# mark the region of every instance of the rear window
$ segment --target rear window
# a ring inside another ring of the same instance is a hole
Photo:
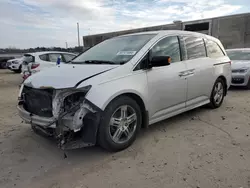
[[[188,59],[193,59],[206,57],[206,53],[204,41],[202,38],[192,37],[184,37],[185,45],[186,45],[187,55]]]
[[[228,56],[231,60],[250,60],[250,51],[245,51],[237,50],[233,51],[235,50],[229,50],[231,51],[226,51]]]
[[[24,54],[23,58],[23,62],[27,63],[34,62],[35,62],[35,57],[33,55],[29,54]]]
[[[222,57],[226,55],[224,53],[217,43],[211,40],[206,40],[206,45],[208,57],[215,58]]]

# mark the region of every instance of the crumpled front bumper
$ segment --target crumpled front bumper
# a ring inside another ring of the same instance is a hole
[[[30,113],[25,110],[21,103],[17,107],[19,115],[26,123],[31,124],[32,129],[38,134],[44,136],[49,137],[53,137],[57,139],[59,148],[64,149],[73,149],[85,147],[92,146],[96,144],[96,138],[98,130],[102,112],[99,108],[95,106],[90,102],[86,101],[76,113],[77,115],[71,118],[82,118],[81,114],[85,116],[80,120],[83,122],[83,126],[78,130],[74,130],[72,124],[76,123],[70,119],[66,116],[60,118],[50,117],[52,118],[38,116]],[[81,108],[87,109],[90,113],[83,113],[82,114]],[[66,126],[69,125],[70,127]]]
[[[41,126],[45,128],[56,128],[56,124],[55,121],[56,121],[54,117],[50,118],[45,117],[41,117],[30,113],[25,110],[22,105],[18,105],[17,107],[19,115],[23,120],[27,123],[33,124]]]

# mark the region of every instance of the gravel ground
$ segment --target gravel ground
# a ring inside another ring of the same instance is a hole
[[[64,157],[64,153],[56,147],[55,143],[33,133],[28,124],[21,123],[21,119],[18,117],[16,108],[18,91],[18,85],[21,79],[20,74],[14,74],[7,70],[0,70],[0,187],[6,188],[13,187],[26,187],[63,188],[118,187],[122,188],[131,187],[157,188],[161,187],[176,188],[187,187],[194,188],[250,188],[250,141],[250,91],[239,89],[230,90],[222,107],[215,110],[200,108],[153,125],[146,130],[142,130],[135,143],[127,150],[117,153],[109,153],[97,147],[66,151],[67,158]]]

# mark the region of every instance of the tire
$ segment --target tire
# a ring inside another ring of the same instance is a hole
[[[139,131],[141,127],[142,121],[142,113],[139,106],[136,101],[129,97],[125,96],[121,96],[111,101],[104,111],[101,121],[98,133],[98,144],[103,148],[109,151],[114,152],[123,150],[130,146],[134,142]],[[114,121],[111,126],[111,118],[117,116],[115,115],[120,115],[115,119],[122,119],[124,120]],[[127,109],[127,115],[122,115],[122,111],[126,111],[123,109]],[[132,123],[129,124],[129,116]],[[120,136],[119,140],[117,137]],[[133,119],[137,119],[133,121]],[[126,117],[128,118],[121,118]]]
[[[209,104],[210,108],[215,109],[220,107],[224,100],[224,98],[226,91],[226,85],[223,79],[219,78],[218,78],[215,83],[212,90],[210,98],[210,102]],[[217,95],[216,99],[218,97],[218,93],[220,95],[219,96],[218,100],[215,99],[215,95],[217,94]],[[215,91],[218,91],[218,87],[220,87],[221,88],[219,93]]]
[[[14,70],[15,73],[21,73],[22,71],[22,66],[20,65],[18,70]]]
[[[246,89],[250,90],[250,80],[249,80],[247,85],[246,88]]]
[[[0,62],[0,69],[3,69],[3,66],[4,62]]]
[[[0,62],[0,69],[6,69],[6,66],[7,62]]]

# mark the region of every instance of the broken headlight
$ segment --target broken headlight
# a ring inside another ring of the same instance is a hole
[[[53,116],[56,118],[58,118],[59,114],[63,112],[66,112],[70,110],[76,106],[81,104],[83,101],[88,91],[90,90],[91,86],[91,85],[81,88],[77,89],[73,88],[67,89],[57,90],[55,93],[52,105],[53,107]]]

